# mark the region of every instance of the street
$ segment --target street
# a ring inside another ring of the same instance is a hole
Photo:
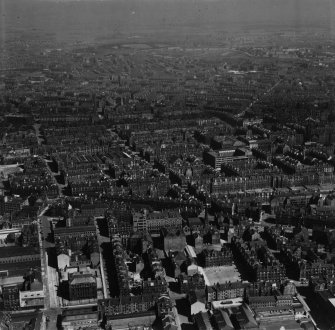
[[[43,215],[48,208],[49,207],[45,207],[41,212],[38,218],[38,228],[39,242],[41,247],[41,262],[42,274],[43,286],[45,298],[45,309],[44,314],[48,320],[46,323],[46,329],[55,330],[57,329],[57,317],[61,314],[60,301],[60,297],[57,296],[58,280],[58,274],[56,269],[48,265],[49,258],[48,257],[48,249],[54,247],[54,243],[47,240],[51,233],[51,228],[49,219]]]

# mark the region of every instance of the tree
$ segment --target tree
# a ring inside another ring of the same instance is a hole
[[[14,243],[15,241],[15,234],[13,233],[9,233],[6,238],[5,241],[6,244]]]

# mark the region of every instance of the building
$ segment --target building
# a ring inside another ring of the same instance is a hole
[[[83,204],[81,207],[81,212],[82,216],[91,217],[104,217],[105,213],[108,208],[108,206],[107,204],[99,203],[94,203],[90,204]]]
[[[0,247],[0,276],[5,277],[12,277],[23,276],[27,274],[31,269],[41,269],[41,264],[40,253],[38,248],[30,247],[10,246],[12,247]]]
[[[9,198],[6,196],[0,199],[0,215],[8,214],[12,214],[15,212],[20,210],[24,204],[24,200],[21,198],[17,197]]]
[[[221,164],[231,162],[233,159],[236,148],[236,147],[231,146],[233,147],[227,147],[224,149],[217,151],[218,152],[212,151],[206,152],[204,155],[204,163],[209,165],[216,169],[221,169]]]
[[[193,319],[193,323],[197,330],[213,330],[213,328],[211,324],[210,319],[208,312],[200,312],[192,316]]]
[[[324,261],[319,260],[315,262],[306,262],[305,260],[301,260],[304,261],[300,263],[300,279],[309,279],[312,277],[320,277],[318,278],[327,277],[334,277],[335,275],[335,265],[331,263],[327,263]]]
[[[212,286],[206,286],[205,290],[207,302],[217,301],[216,297],[217,293],[214,287]]]
[[[6,330],[10,330],[11,328],[11,316],[9,312],[6,312],[0,311],[0,329]]]
[[[231,298],[244,297],[245,289],[246,285],[241,282],[226,282],[228,283],[218,284],[214,286],[213,285],[215,292],[216,290],[216,300],[223,300]]]
[[[101,300],[98,301],[98,311],[101,318],[106,317],[106,327],[110,326],[114,329],[123,329],[132,326],[151,326],[156,316],[155,310],[153,309],[156,305],[157,297],[150,295],[141,295],[139,296],[121,296],[117,298],[113,298]]]
[[[30,308],[32,309],[44,307],[44,299],[45,297],[42,283],[36,279],[34,279],[34,280],[31,284],[30,282],[30,286],[29,290],[24,291],[20,291],[19,294],[20,307],[23,308]]]
[[[10,285],[5,285],[2,287],[2,291],[3,309],[9,311],[17,310],[20,309],[20,293],[19,286],[14,284],[14,285],[8,284]]]
[[[196,291],[189,291],[188,294],[188,301],[190,305],[190,308],[189,315],[193,315],[198,313],[201,312],[206,312],[206,297],[205,292],[203,289],[202,291],[198,290]]]
[[[251,308],[254,309],[266,307],[274,307],[278,304],[276,304],[276,300],[274,296],[253,296],[255,297],[250,297],[248,298],[248,302]]]
[[[78,272],[74,273],[69,273],[69,300],[76,300],[97,299],[97,284],[96,280],[91,273]]]
[[[167,292],[168,286],[167,282],[163,276],[162,277],[158,276],[159,277],[155,277],[152,281],[151,279],[145,280],[142,283],[142,293],[146,295],[150,295],[158,296]]]
[[[164,318],[166,315],[171,314],[172,314],[173,310],[173,303],[171,299],[168,294],[163,294],[157,298],[157,312],[158,316]]]
[[[259,329],[258,324],[249,308],[248,308],[246,304],[242,304],[242,305],[235,307],[235,306],[230,308],[231,313],[233,314],[236,321],[238,325],[239,329]]]
[[[283,306],[292,306],[293,304],[293,300],[292,295],[277,295],[276,298],[276,304],[278,307]]]
[[[163,228],[170,229],[181,229],[182,225],[182,218],[180,214],[177,210],[168,210],[161,212],[150,212],[145,209],[141,211],[133,213],[133,227],[134,231],[145,231],[157,233]]]
[[[62,310],[61,319],[62,329],[67,330],[78,330],[84,328],[92,330],[96,330],[100,328],[100,324],[98,322],[98,315],[97,306],[92,306],[94,307],[88,306],[90,307],[84,307],[64,309]]]
[[[57,245],[56,243],[57,262],[58,268],[59,270],[63,270],[70,266],[70,258],[71,250],[67,249],[65,245],[60,242]]]
[[[176,319],[174,315],[168,314],[162,320],[163,329],[166,330],[178,330],[179,328]]]
[[[76,238],[81,239],[86,238],[88,239],[96,236],[96,227],[92,225],[93,226],[74,226],[60,227],[54,228],[54,233],[55,241],[59,240],[60,241],[64,241],[68,239]]]
[[[164,227],[161,231],[163,237],[164,243],[164,249],[166,252],[171,251],[184,251],[185,247],[187,246],[186,237],[183,231],[178,229],[174,229],[166,230]]]
[[[199,290],[204,290],[205,288],[205,283],[204,276],[201,274],[197,273],[191,276],[188,276],[184,274],[180,274],[178,277],[178,282],[181,294],[182,293],[186,293],[190,291]]]
[[[212,317],[214,325],[217,330],[233,330],[235,329],[233,325],[227,312],[228,311],[226,311],[222,309],[215,309],[213,312],[213,317]]]
[[[199,262],[203,262],[202,263],[205,268],[210,267],[216,267],[221,266],[232,265],[233,261],[233,256],[231,250],[227,248],[223,247],[221,251],[205,249],[202,252],[199,256]]]

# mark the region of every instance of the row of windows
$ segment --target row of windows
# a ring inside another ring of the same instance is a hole
[[[108,312],[111,314],[116,314],[122,312],[134,312],[145,311],[152,306],[154,305],[150,303],[143,303],[143,306],[142,304],[137,306],[128,305],[114,306],[110,306]]]
[[[0,259],[0,264],[14,263],[21,262],[31,261],[35,261],[40,259],[40,256],[20,256],[16,257],[12,257]]]
[[[30,295],[25,294],[22,298],[34,298],[35,296],[34,294],[30,294]],[[41,296],[40,295],[40,293],[37,293],[36,296]]]
[[[96,232],[94,231],[88,231],[84,233],[77,233],[71,234],[69,235],[65,233],[63,234],[57,235],[57,239],[61,240],[62,239],[69,239],[73,238],[82,237],[92,236],[96,234]]]

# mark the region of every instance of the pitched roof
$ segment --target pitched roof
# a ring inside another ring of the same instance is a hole
[[[209,318],[208,313],[204,312],[200,312],[194,315],[193,314],[194,321],[196,325],[199,330],[213,330]]]
[[[234,328],[234,327],[231,321],[227,312],[221,309],[215,309],[213,313],[215,321],[216,321],[219,330],[233,330]]]

